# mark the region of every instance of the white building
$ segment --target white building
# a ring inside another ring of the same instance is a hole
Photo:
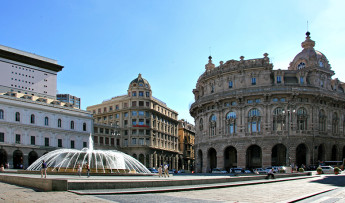
[[[48,152],[60,148],[70,148],[81,149],[88,146],[88,139],[93,127],[92,114],[74,107],[73,105],[56,100],[56,80],[57,72],[61,71],[63,67],[57,64],[55,60],[49,59],[21,51],[1,46],[0,47],[0,134],[0,164],[9,164],[11,168],[26,168],[39,157]]]

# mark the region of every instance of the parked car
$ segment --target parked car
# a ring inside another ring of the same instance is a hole
[[[244,168],[231,168],[230,171],[232,173],[242,173],[243,169]]]
[[[322,170],[322,174],[333,174],[334,172],[334,168],[331,166],[320,166]]]
[[[266,169],[265,169],[267,173],[273,168],[273,172],[275,173],[279,172],[278,167],[266,167]]]
[[[148,170],[152,173],[158,173],[158,170],[154,168],[148,168]]]
[[[266,174],[267,173],[266,170],[265,170],[262,168],[257,168],[253,170],[256,171],[260,174]]]
[[[227,173],[227,171],[226,170],[222,170],[219,168],[214,168],[213,170],[212,168],[212,173]]]
[[[171,169],[170,171],[169,169],[169,174],[176,174],[177,172],[177,170],[175,169]]]
[[[243,173],[249,174],[247,173],[252,173],[252,171],[247,169],[242,171],[244,172]]]

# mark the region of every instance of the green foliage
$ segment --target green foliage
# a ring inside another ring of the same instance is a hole
[[[334,170],[334,172],[340,172],[342,170],[338,167],[335,167]]]
[[[303,172],[302,173],[304,172],[304,168],[299,168],[299,172]]]

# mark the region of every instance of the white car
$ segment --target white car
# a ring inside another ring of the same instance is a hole
[[[212,173],[227,173],[227,171],[226,170],[222,170],[219,168],[214,168],[213,170],[212,168]]]
[[[333,174],[334,172],[334,168],[331,166],[321,166],[322,170],[322,174]]]

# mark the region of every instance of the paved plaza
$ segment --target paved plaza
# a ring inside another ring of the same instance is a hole
[[[210,189],[173,192],[140,194],[120,195],[79,195],[69,192],[39,192],[29,188],[21,187],[0,182],[0,202],[88,202],[122,202],[124,203],[137,202],[211,202],[292,202],[298,200],[302,202],[345,202],[345,189],[342,188],[345,186],[345,175],[324,175],[320,176],[314,176],[309,178],[284,181],[272,182],[265,184],[250,184],[239,186]],[[186,176],[181,176],[177,175],[171,178],[176,179],[186,178]],[[135,177],[130,177],[131,181],[135,181]],[[86,177],[82,177],[79,179],[86,179]],[[147,177],[140,177],[146,180]],[[126,177],[119,178],[125,180]],[[140,181],[139,177],[136,181]]]

